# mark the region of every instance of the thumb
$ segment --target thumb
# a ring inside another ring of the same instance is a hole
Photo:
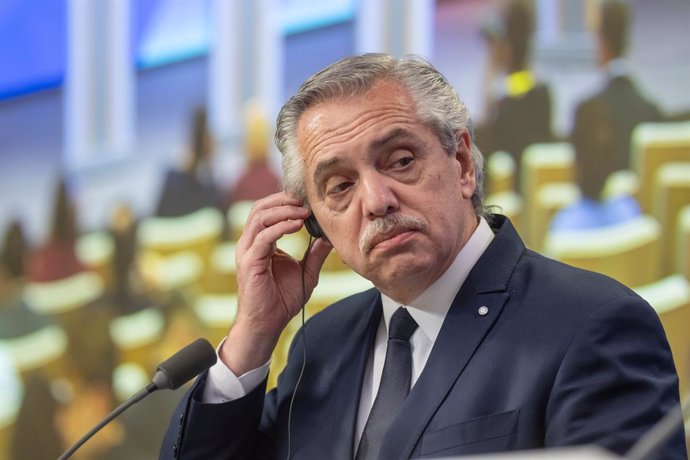
[[[328,255],[333,248],[329,241],[323,238],[317,238],[314,242],[309,250],[308,254],[303,262],[306,262],[305,268],[306,272],[313,276],[315,282],[318,278],[318,275]]]

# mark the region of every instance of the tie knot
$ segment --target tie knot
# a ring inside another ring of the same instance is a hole
[[[396,339],[408,341],[411,336],[418,326],[416,322],[405,308],[401,307],[396,310],[396,311],[392,317],[389,326],[389,339]]]

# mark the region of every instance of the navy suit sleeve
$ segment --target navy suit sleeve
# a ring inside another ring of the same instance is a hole
[[[181,401],[172,418],[162,444],[159,460],[186,459],[251,459],[262,458],[266,456],[255,450],[256,446],[269,447],[268,443],[256,441],[260,435],[258,429],[263,408],[266,385],[266,381],[246,396],[231,402],[216,404],[208,404],[200,402],[207,374],[203,374]]]
[[[610,301],[596,310],[571,344],[559,370],[548,403],[546,417],[546,446],[556,446],[594,443],[620,454],[625,453],[632,445],[670,410],[679,404],[678,381],[670,349],[658,316],[648,304],[639,297],[632,295]],[[680,429],[662,448],[659,459],[687,459],[683,433]]]

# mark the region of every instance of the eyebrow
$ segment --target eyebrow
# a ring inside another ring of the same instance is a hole
[[[417,140],[416,136],[408,130],[404,128],[396,128],[379,139],[375,140],[368,149],[374,151],[379,150],[396,141],[408,139]],[[313,182],[316,186],[317,192],[321,195],[319,185],[323,177],[327,175],[331,170],[336,169],[342,164],[346,162],[340,154],[339,156],[325,160],[317,164],[313,177]]]
[[[313,177],[313,182],[316,186],[317,192],[321,196],[319,185],[323,176],[327,175],[330,170],[335,169],[345,161],[339,156],[321,162],[316,166],[315,171]]]
[[[416,136],[407,129],[403,128],[397,128],[392,131],[379,140],[377,140],[372,144],[371,149],[375,150],[386,146],[386,145],[402,139],[416,139]]]

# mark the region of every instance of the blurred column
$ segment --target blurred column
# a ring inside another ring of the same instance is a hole
[[[359,0],[356,23],[356,49],[358,53],[371,52],[385,52],[399,57],[408,54],[417,54],[429,59],[433,59],[433,46],[434,14],[435,4],[434,0]]]
[[[280,89],[283,81],[283,39],[280,27],[281,0],[212,0],[213,33],[209,53],[209,85],[208,104],[211,127],[217,140],[223,143],[235,140],[241,135],[243,123],[243,112],[245,105],[250,99],[258,102],[266,113],[273,117],[276,113],[282,97]]]
[[[585,65],[590,66],[595,54],[595,45],[591,33],[592,12],[596,9],[597,0],[584,0],[580,1],[566,0],[536,0],[536,25],[535,44],[537,59],[547,63]]]
[[[130,53],[130,0],[68,0],[68,54],[64,88],[65,130],[64,153],[67,167],[72,169],[103,162],[115,156],[121,156],[131,151],[135,140],[134,85],[135,71]]]

